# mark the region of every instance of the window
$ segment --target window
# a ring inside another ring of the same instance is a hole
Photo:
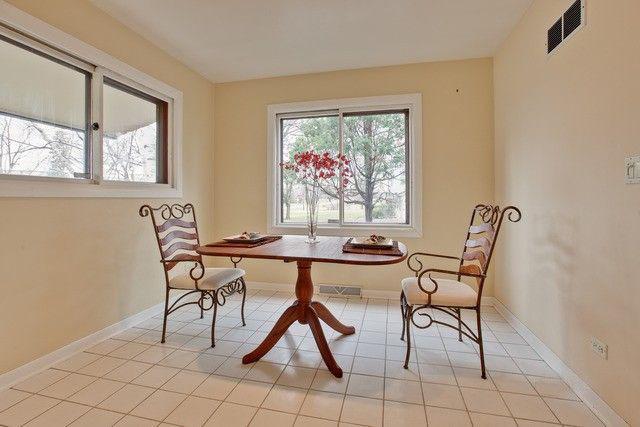
[[[104,128],[103,133],[103,176],[105,180],[166,183],[166,110],[166,102],[157,99],[128,87],[110,79],[105,79],[103,91],[104,106],[103,111]]]
[[[325,234],[351,234],[373,232],[407,236],[419,236],[421,227],[420,176],[420,134],[421,130],[420,95],[393,96],[274,105],[269,106],[269,144],[271,153],[268,167],[271,174],[269,181],[269,221],[271,232],[303,232],[305,222],[304,188],[293,172],[279,168],[279,163],[292,161],[295,153],[311,150],[321,153],[328,152],[334,155],[343,154],[349,159],[352,176],[343,192],[327,186],[322,187],[319,209],[319,224]]]
[[[0,69],[0,174],[68,178],[81,178],[89,175],[90,169],[88,132],[87,128],[89,103],[90,74],[86,71],[56,60],[44,54],[30,50],[5,38],[0,38],[0,57],[3,65]]]
[[[0,116],[0,196],[91,197],[181,197],[179,144],[181,97],[179,92],[54,29],[41,30],[46,44],[0,25]],[[28,15],[18,14],[13,17],[21,28],[30,25],[37,26]],[[55,39],[68,46],[55,47]],[[81,54],[74,52],[76,46]]]

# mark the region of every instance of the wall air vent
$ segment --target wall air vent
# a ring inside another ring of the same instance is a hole
[[[582,24],[582,0],[576,0],[573,4],[563,15],[563,38],[566,38]]]
[[[547,53],[551,52],[561,43],[563,38],[562,33],[563,35],[562,26],[562,18],[560,18],[551,27],[548,31]]]
[[[548,54],[552,52],[578,29],[584,25],[585,21],[585,9],[584,0],[576,0],[552,26],[547,30],[547,52]]]

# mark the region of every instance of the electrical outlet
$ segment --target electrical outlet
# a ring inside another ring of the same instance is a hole
[[[634,156],[630,157],[625,157],[625,182],[628,184],[636,184],[640,183],[640,156]]]
[[[601,357],[606,360],[608,356],[608,347],[607,345],[596,338],[592,336],[591,341],[591,346],[593,351]]]

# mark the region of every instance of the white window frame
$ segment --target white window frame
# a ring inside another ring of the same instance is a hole
[[[321,113],[330,110],[337,110],[339,115],[349,112],[402,109],[409,109],[409,183],[409,224],[403,224],[318,224],[320,235],[349,236],[362,235],[374,232],[392,237],[422,237],[422,102],[421,93],[410,94],[338,99],[267,105],[267,210],[268,232],[276,234],[306,234],[305,224],[293,224],[279,222],[281,208],[279,200],[281,177],[279,139],[279,115],[290,114],[306,114]]]
[[[28,14],[4,1],[0,0],[0,34],[66,62],[89,71],[92,75],[91,117],[89,123],[98,122],[101,128],[91,134],[92,152],[92,168],[94,172],[92,179],[84,179],[7,175],[0,175],[0,197],[98,197],[121,198],[182,198],[182,131],[183,97],[182,92],[138,70],[102,51]],[[165,142],[167,149],[167,183],[155,183],[108,181],[102,179],[102,89],[104,76],[108,77],[161,100],[167,102],[167,137]]]

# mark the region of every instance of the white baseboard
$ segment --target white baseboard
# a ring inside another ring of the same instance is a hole
[[[54,365],[63,360],[75,354],[93,346],[104,340],[120,333],[131,327],[136,325],[162,312],[164,306],[164,302],[155,305],[143,311],[133,315],[107,327],[62,347],[54,351],[15,369],[0,375],[0,391],[22,381],[35,374]],[[174,301],[181,295],[176,295],[170,299],[170,302]]]
[[[582,401],[608,426],[624,426],[628,427],[628,424],[592,389],[531,331],[503,304],[497,299],[493,298],[493,306],[541,357],[571,388]]]

